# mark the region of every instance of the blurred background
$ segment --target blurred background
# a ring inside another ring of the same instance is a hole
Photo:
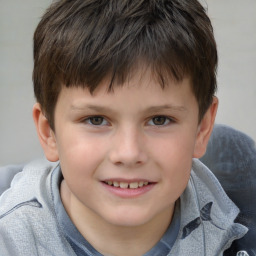
[[[34,30],[45,10],[52,0],[0,0],[0,123],[0,165],[23,163],[43,156],[43,152],[40,147],[35,130],[31,114],[34,101],[32,85],[32,70],[33,66],[32,49],[32,40]],[[202,4],[207,8],[214,27],[219,54],[218,83],[219,88],[217,96],[221,99],[216,122],[229,125],[246,133],[256,140],[256,0],[201,0]]]

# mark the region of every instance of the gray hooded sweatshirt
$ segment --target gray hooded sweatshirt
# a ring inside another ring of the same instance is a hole
[[[0,256],[34,256],[38,255],[43,256],[71,256],[76,255],[65,237],[61,228],[58,223],[54,206],[54,199],[52,187],[52,173],[57,164],[50,164],[44,161],[38,161],[27,165],[23,168],[22,172],[18,173],[12,181],[11,188],[4,192],[0,198]],[[200,256],[220,256],[232,243],[236,239],[243,237],[248,231],[246,227],[234,221],[238,214],[239,210],[225,193],[215,176],[198,160],[193,160],[190,180],[184,192],[180,198],[180,229],[176,240],[168,256],[189,256],[193,255]]]

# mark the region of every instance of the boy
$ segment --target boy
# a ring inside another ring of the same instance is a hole
[[[34,35],[34,89],[37,102],[32,111],[39,138],[47,159],[55,164],[37,162],[26,166],[23,171],[15,177],[11,189],[4,193],[0,200],[0,241],[1,255],[147,255],[221,255],[229,248],[233,241],[245,235],[247,228],[234,222],[239,210],[226,195],[211,172],[195,158],[199,158],[204,154],[213,126],[219,100],[215,97],[217,54],[211,24],[202,6],[195,0],[139,0],[68,0],[56,2],[49,8],[39,24]]]

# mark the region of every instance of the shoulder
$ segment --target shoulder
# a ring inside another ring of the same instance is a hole
[[[211,202],[212,206],[212,215],[214,216],[213,221],[215,221],[216,226],[224,227],[228,225],[232,225],[240,211],[239,209],[233,202],[226,193],[219,181],[216,177],[200,160],[194,159],[193,161],[191,174],[190,185],[190,192],[195,198],[199,205],[200,209]]]
[[[13,170],[16,172],[17,170],[17,173],[12,180],[10,185],[9,183],[10,188],[3,192],[0,198],[0,217],[8,210],[14,207],[27,201],[31,201],[33,198],[38,197],[41,199],[42,195],[46,195],[49,188],[50,180],[50,174],[56,165],[45,160],[36,160],[26,165],[20,169]],[[8,171],[13,171],[9,166]]]
[[[43,160],[39,160],[24,166],[20,172],[18,172],[12,181],[11,187],[2,194],[0,198],[0,248],[6,252],[6,255],[33,255],[40,251],[41,255],[53,255],[54,250],[57,250],[66,255],[61,248],[66,246],[66,242],[58,230],[58,224],[55,215],[51,191],[51,175],[56,166],[56,163],[53,164]],[[45,248],[37,247],[43,241],[44,245],[48,244]]]
[[[18,164],[20,165],[9,165],[1,167],[0,168],[0,195],[6,190],[10,187],[11,182],[14,176],[22,170],[24,166],[23,164]]]
[[[3,192],[0,198],[0,225],[6,222],[7,219],[14,218],[14,221],[8,222],[7,224],[13,223],[17,220],[21,221],[22,217],[25,221],[28,216],[24,212],[29,211],[31,216],[32,212],[36,212],[40,209],[45,208],[43,209],[49,208],[50,188],[50,174],[54,167],[53,165],[43,160],[39,160],[33,162],[26,165],[16,174],[11,183],[10,188]]]
[[[17,209],[19,205],[27,205],[26,201],[27,202],[35,202],[35,198],[42,203],[47,197],[49,193],[50,189],[50,175],[52,171],[57,165],[44,160],[36,160],[24,166],[23,168],[19,169],[17,173],[11,181],[10,188],[3,192],[0,198],[0,219],[6,216],[7,212],[12,211],[12,209]],[[13,169],[9,169],[9,171]],[[33,206],[36,204],[32,204]]]
[[[191,177],[187,187],[180,199],[181,205],[181,228],[179,244],[180,246],[179,250],[184,253],[181,255],[188,255],[188,251],[190,251],[191,255],[201,255],[205,254],[214,255],[222,255],[223,251],[230,246],[234,239],[244,236],[248,230],[245,226],[234,222],[239,212],[238,208],[228,197],[217,179],[209,169],[202,163],[198,160],[194,158],[192,166]]]
[[[254,140],[242,132],[224,125],[215,125],[212,135],[209,142],[205,156],[201,159],[205,165],[207,165],[218,179],[227,194],[235,204],[239,207],[240,211],[236,221],[248,227],[249,231],[243,238],[236,240],[232,247],[225,255],[235,255],[234,251],[238,248],[242,251],[247,251],[250,255],[256,253],[255,235],[256,237],[256,196],[255,198],[256,190],[256,148]]]

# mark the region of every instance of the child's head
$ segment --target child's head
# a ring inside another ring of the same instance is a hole
[[[189,179],[193,157],[201,157],[205,150],[212,129],[218,101],[213,97],[215,90],[215,73],[217,58],[215,43],[210,22],[201,5],[196,0],[66,0],[53,4],[40,22],[35,34],[35,65],[34,74],[35,92],[38,102],[34,107],[33,113],[40,141],[48,161],[59,161],[64,179],[61,184],[61,196],[66,209],[72,216],[76,226],[88,228],[93,219],[93,229],[102,232],[102,227],[112,228],[123,227],[142,227],[151,230],[157,228],[160,232],[154,232],[154,240],[150,240],[153,244],[158,241],[170,222],[175,203],[186,187]],[[91,231],[85,230],[86,238]],[[90,241],[94,246],[95,238]]]
[[[73,86],[89,88],[92,93],[105,78],[109,79],[109,91],[114,86],[123,85],[141,66],[148,67],[152,70],[160,86],[166,87],[170,78],[178,82],[187,77],[190,78],[193,93],[196,97],[199,107],[199,122],[211,103],[216,89],[216,79],[215,75],[217,63],[217,51],[210,21],[203,8],[196,0],[142,0],[138,1],[130,0],[64,0],[54,3],[46,12],[37,28],[34,38],[34,71],[33,75],[35,96],[51,126],[54,130],[54,112],[60,91],[64,86],[68,87]]]

